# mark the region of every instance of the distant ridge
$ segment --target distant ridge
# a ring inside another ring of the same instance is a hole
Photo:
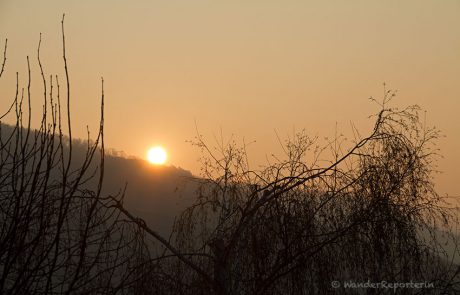
[[[110,195],[114,196],[121,193],[126,188],[124,202],[127,209],[144,220],[151,228],[156,230],[165,236],[169,236],[175,216],[182,212],[185,208],[193,203],[197,185],[191,172],[181,168],[167,165],[163,166],[150,165],[146,160],[128,156],[123,152],[109,149],[104,158],[104,180],[102,188],[102,195]],[[87,148],[87,140],[72,139],[72,168],[78,169],[86,156]],[[96,190],[98,180],[97,167],[100,162],[100,154],[96,153],[89,171],[96,173],[92,180],[85,183],[84,188],[91,190]],[[15,126],[0,123],[1,136],[4,140],[13,133]],[[31,130],[31,134],[39,134],[38,130]],[[30,136],[28,141],[32,142],[34,136]],[[68,147],[64,146],[64,152],[68,151]],[[23,133],[28,132],[24,127]],[[65,141],[69,142],[66,136]]]

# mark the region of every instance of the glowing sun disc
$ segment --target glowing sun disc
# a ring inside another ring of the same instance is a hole
[[[147,160],[152,164],[160,165],[165,163],[167,159],[167,154],[165,150],[161,147],[153,147],[151,148],[150,148],[147,154]]]

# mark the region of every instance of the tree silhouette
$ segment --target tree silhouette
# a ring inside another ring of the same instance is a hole
[[[0,119],[10,115],[16,116],[15,126],[0,124],[0,225],[0,294],[79,294],[102,293],[111,294],[135,288],[135,283],[139,278],[136,273],[141,261],[148,256],[143,240],[145,235],[134,225],[122,219],[119,211],[109,203],[109,198],[100,196],[104,173],[103,109],[104,105],[104,91],[102,82],[100,127],[94,142],[88,137],[86,154],[80,163],[75,163],[71,128],[70,85],[65,49],[64,16],[62,22],[63,54],[66,90],[62,91],[58,76],[50,76],[46,80],[40,57],[41,38],[38,46],[37,59],[42,77],[44,102],[40,129],[31,130],[31,78],[29,58],[27,56],[28,80],[26,88],[19,88],[19,74],[16,74],[16,95],[10,108]],[[61,112],[61,92],[65,92],[67,124],[62,123],[63,116]],[[90,190],[84,185],[94,178],[98,179],[96,187]],[[0,78],[5,67],[7,46],[6,41]],[[94,163],[94,157],[99,152],[100,164]],[[67,127],[68,137],[62,134]]]
[[[452,255],[441,245],[440,230],[454,221],[454,214],[446,208],[444,200],[435,192],[431,177],[433,164],[438,152],[434,145],[440,131],[425,126],[419,119],[419,108],[415,106],[400,109],[388,107],[395,91],[384,89],[384,94],[380,106],[372,132],[367,137],[360,137],[355,129],[355,140],[348,149],[344,149],[345,139],[337,136],[322,148],[316,145],[317,140],[301,132],[285,145],[286,160],[278,159],[260,171],[250,170],[244,146],[239,148],[234,141],[216,148],[209,147],[199,134],[195,143],[209,156],[204,159],[203,176],[196,204],[185,211],[176,222],[174,236],[177,247],[188,253],[194,253],[192,262],[203,270],[212,270],[214,292],[218,294],[301,294],[308,292],[315,294],[330,294],[332,281],[383,282],[431,282],[435,284],[427,289],[402,289],[402,293],[427,292],[452,290],[458,287],[458,267],[448,259]],[[172,287],[183,286],[181,290],[171,289],[168,293],[179,292],[192,294],[202,289],[199,273],[192,274],[184,263],[174,260],[170,265],[172,273],[180,273]],[[332,159],[324,165],[321,156],[327,150],[331,150]],[[389,290],[369,289],[364,292],[379,294]],[[355,289],[339,289],[340,293],[356,293]],[[456,244],[455,236],[450,235],[450,242]],[[196,286],[197,290],[190,290],[190,286]]]

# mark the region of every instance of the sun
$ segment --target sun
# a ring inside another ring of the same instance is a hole
[[[157,146],[149,149],[147,155],[147,159],[151,164],[160,165],[164,164],[166,162],[167,158],[167,154],[164,148],[160,147],[161,146]]]

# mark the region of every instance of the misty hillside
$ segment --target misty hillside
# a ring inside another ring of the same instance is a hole
[[[172,166],[154,166],[141,159],[131,159],[107,155],[105,156],[105,172],[104,179],[103,194],[109,194],[114,195],[120,192],[127,185],[124,202],[127,208],[133,213],[144,219],[150,227],[166,235],[167,235],[176,215],[177,215],[193,202],[196,187],[192,180],[192,174],[188,171]]]
[[[125,191],[123,202],[125,206],[130,212],[144,220],[149,227],[166,237],[171,233],[172,226],[176,217],[195,202],[199,179],[190,172],[179,167],[171,166],[161,166],[153,165],[142,159],[129,157],[124,154],[110,148],[105,151],[104,164],[104,173],[102,191],[102,195],[120,196]],[[82,165],[88,150],[88,140],[72,139],[72,168],[76,170]],[[91,164],[84,187],[96,192],[99,178],[100,153],[95,153],[94,158]],[[14,133],[15,126],[1,123],[0,127],[2,142]],[[435,230],[448,252],[455,253],[455,245],[448,243],[443,230]],[[32,142],[39,132],[35,130],[30,132],[29,141]],[[59,169],[55,169],[51,172],[57,180],[60,176]],[[455,257],[454,260],[459,263],[460,257]],[[22,132],[25,138],[26,128]],[[68,145],[64,149],[68,154]]]
[[[145,220],[150,227],[163,235],[168,236],[175,217],[193,202],[196,186],[191,172],[172,166],[155,166],[142,159],[126,158],[113,153],[109,151],[104,158],[104,177],[102,191],[103,196],[110,195],[114,196],[120,194],[126,188],[124,200],[124,204],[129,211]],[[86,156],[88,145],[86,140],[73,139],[71,169],[78,169],[82,164]],[[95,152],[94,159],[86,176],[88,179],[93,174],[95,175],[85,183],[84,187],[90,190],[96,191],[99,177],[98,165],[100,161],[100,154]],[[16,127],[1,123],[1,136],[3,142],[13,134]],[[35,136],[39,136],[39,131],[30,131],[29,142],[33,142]],[[52,177],[59,179],[59,169],[53,169]],[[67,144],[64,150],[67,154],[69,149]],[[25,137],[26,129],[22,131]],[[10,143],[15,144],[14,139]]]

